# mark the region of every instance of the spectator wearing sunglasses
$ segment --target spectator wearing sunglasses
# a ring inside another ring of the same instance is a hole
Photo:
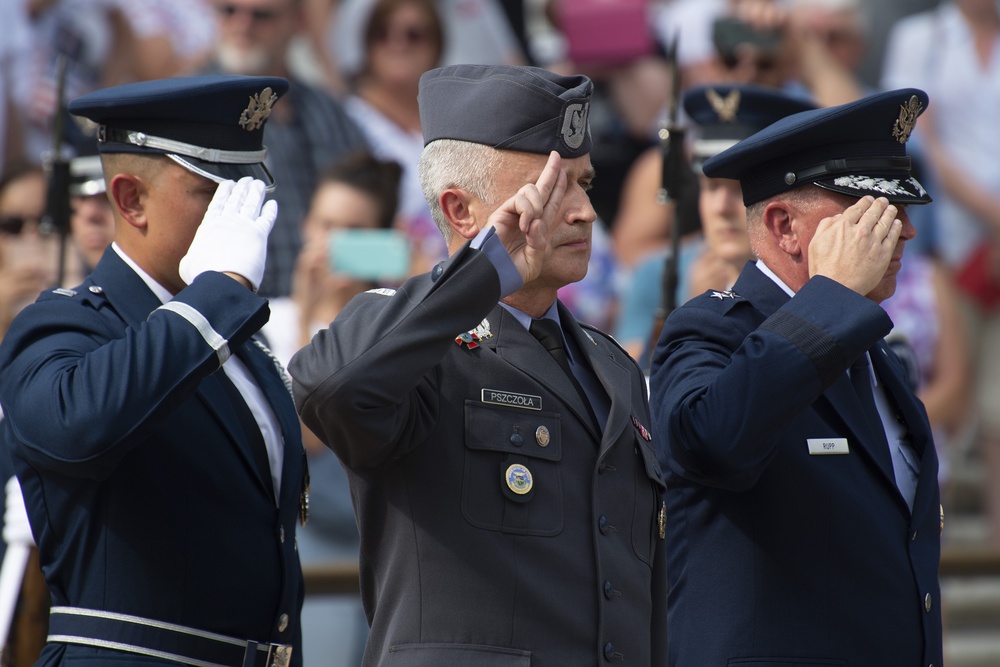
[[[57,253],[55,236],[47,233],[47,229],[42,223],[45,207],[46,179],[41,167],[26,163],[19,163],[7,170],[0,182],[0,338],[5,334],[14,316],[25,306],[36,298],[40,292],[55,283]]]
[[[400,183],[398,224],[409,240],[412,251],[411,271],[415,274],[424,273],[447,256],[444,242],[432,219],[417,176],[417,162],[424,147],[417,98],[419,80],[423,73],[437,66],[444,50],[444,33],[442,18],[433,0],[376,0],[363,30],[364,58],[359,71],[352,81],[352,93],[345,103],[349,113],[362,129],[375,155],[381,159],[395,161],[403,166],[403,176]]]
[[[281,187],[272,193],[279,211],[275,226],[269,237],[264,277],[259,289],[260,294],[270,298],[289,297],[295,262],[302,247],[300,225],[321,172],[350,153],[366,147],[365,139],[355,123],[348,117],[340,103],[324,90],[308,83],[290,71],[287,58],[291,42],[305,30],[304,0],[213,0],[218,22],[218,35],[213,60],[206,71],[213,73],[264,76],[280,76],[290,81],[289,92],[276,103],[264,133],[268,152],[265,164]]]

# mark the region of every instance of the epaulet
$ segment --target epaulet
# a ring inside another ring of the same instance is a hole
[[[625,349],[613,336],[590,324],[579,322],[580,326],[591,341],[597,344],[592,335],[591,332],[610,342],[625,354],[628,355],[628,353]]]
[[[95,297],[104,300],[103,290],[100,286],[83,284],[72,288],[57,287],[41,293],[38,300],[43,301],[62,299],[68,299],[80,301],[92,301]]]
[[[396,290],[391,288],[374,288],[366,291],[365,293],[377,294],[385,296],[393,296],[396,292]]]
[[[738,304],[746,303],[746,300],[731,290],[719,291],[721,290],[709,290],[691,299],[686,305],[707,308],[724,314]]]

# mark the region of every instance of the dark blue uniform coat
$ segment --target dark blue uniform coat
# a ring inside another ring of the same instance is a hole
[[[778,666],[923,667],[942,664],[938,571],[941,527],[936,455],[925,410],[905,384],[898,361],[881,341],[892,325],[879,305],[828,279],[815,276],[792,298],[752,264],[746,266],[731,293],[709,292],[690,301],[668,318],[655,352],[650,398],[667,481],[670,667]],[[921,462],[912,515],[896,487],[888,448],[861,414],[861,405],[846,372],[852,361],[870,348],[873,366],[899,418],[905,422]],[[846,439],[849,454],[810,455],[807,439]]]
[[[437,281],[426,275],[410,279],[393,296],[372,292],[358,296],[289,365],[303,422],[328,443],[347,467],[361,534],[361,590],[372,630],[363,664],[371,666],[585,667],[606,663],[647,667],[665,661],[665,559],[659,532],[662,481],[648,432],[646,383],[636,364],[608,337],[580,325],[561,307],[561,320],[612,400],[603,433],[591,426],[584,403],[559,365],[511,313],[498,304],[501,283],[487,256],[467,246],[450,259]],[[514,494],[505,481],[510,465],[529,470],[533,481],[528,494]],[[455,338],[481,324],[486,317],[492,336],[472,346]]]
[[[132,614],[244,639],[301,646],[298,619],[303,594],[302,577],[294,542],[304,471],[304,450],[291,396],[273,360],[249,338],[267,320],[267,303],[231,279],[215,272],[203,274],[173,299],[201,314],[248,366],[276,414],[285,441],[280,498],[275,502],[270,474],[246,440],[214,374],[222,374],[217,355],[195,325],[177,313],[157,309],[162,303],[111,248],[74,296],[49,291],[19,315],[0,347],[0,384],[5,445],[11,449],[53,604]],[[129,653],[52,643],[45,648],[41,665],[56,665],[75,657],[79,665],[157,664],[161,661]],[[301,652],[293,651],[293,664],[301,664]]]

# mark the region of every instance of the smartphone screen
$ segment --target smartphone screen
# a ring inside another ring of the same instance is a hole
[[[407,240],[400,232],[390,229],[347,229],[330,232],[328,252],[331,272],[343,274],[362,280],[380,281],[378,280],[397,281],[407,277],[410,261],[409,245]]]

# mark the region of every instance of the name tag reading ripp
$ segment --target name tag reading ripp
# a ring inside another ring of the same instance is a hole
[[[483,403],[495,404],[534,410],[542,410],[542,404],[541,397],[537,396],[484,388],[481,391],[481,399]]]
[[[849,449],[847,438],[813,438],[807,440],[810,455],[820,455],[849,454]]]

